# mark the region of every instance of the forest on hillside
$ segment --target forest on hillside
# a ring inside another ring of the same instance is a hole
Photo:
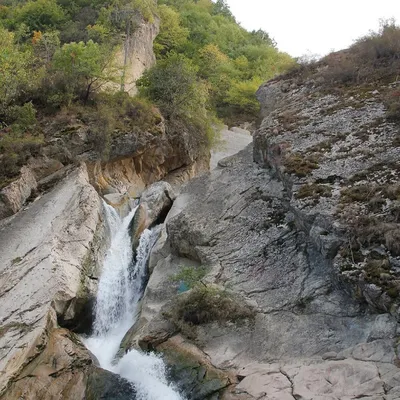
[[[255,92],[262,82],[288,69],[294,62],[291,57],[278,51],[273,40],[263,30],[248,32],[238,24],[224,0],[160,0],[157,5],[153,0],[4,0],[0,6],[0,173],[4,182],[15,176],[25,161],[43,141],[43,120],[66,110],[77,113],[97,124],[102,136],[111,135],[122,120],[135,119],[134,124],[146,128],[152,121],[155,105],[167,121],[179,120],[212,144],[212,125],[222,120],[231,123],[254,120],[259,112]],[[116,62],[115,54],[138,22],[144,20],[150,23],[159,22],[161,31],[153,44],[158,63],[145,73],[138,83],[139,93],[134,99],[122,93],[124,72]]]

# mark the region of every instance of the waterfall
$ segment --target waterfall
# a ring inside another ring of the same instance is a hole
[[[104,203],[106,219],[111,237],[111,243],[106,255],[99,283],[95,313],[94,331],[91,337],[84,339],[85,344],[88,348],[98,359],[101,367],[122,376],[133,384],[137,392],[136,400],[183,400],[180,394],[167,382],[165,365],[162,359],[154,354],[145,354],[135,350],[129,352],[116,363],[113,362],[122,340],[125,334],[134,323],[137,318],[138,304],[143,292],[143,283],[146,273],[146,266],[150,252],[158,236],[157,228],[151,231],[147,229],[142,233],[137,251],[136,260],[134,264],[129,225],[137,208],[131,211],[129,215],[122,220],[114,208]]]

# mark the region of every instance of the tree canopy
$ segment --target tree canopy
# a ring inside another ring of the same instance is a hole
[[[254,120],[258,113],[258,104],[254,94],[261,83],[288,68],[294,62],[289,56],[278,51],[272,38],[263,30],[248,32],[238,24],[225,0],[158,0],[120,0],[2,0],[0,7],[0,164],[7,166],[0,174],[10,176],[16,173],[30,152],[23,150],[25,146],[32,150],[41,140],[40,119],[66,108],[85,107],[101,119],[107,117],[107,106],[114,121],[118,120],[118,112],[110,109],[122,106],[112,96],[119,96],[118,90],[124,91],[124,70],[116,67],[117,53],[121,51],[127,38],[143,23],[160,23],[160,31],[154,42],[157,64],[146,72],[138,84],[140,97],[137,101],[142,114],[153,107],[149,102],[159,108],[168,123],[177,123],[180,129],[191,132],[211,144],[213,128],[221,120],[230,123]],[[98,124],[110,133],[117,124],[113,123]]]

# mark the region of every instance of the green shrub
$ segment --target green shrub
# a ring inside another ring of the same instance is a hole
[[[65,44],[55,52],[52,62],[52,67],[55,73],[62,81],[65,89],[67,102],[70,98],[75,99],[80,99],[87,102],[92,94],[101,88],[107,83],[116,80],[116,72],[112,67],[112,52],[108,49],[102,48],[99,44],[90,40],[86,43],[81,42]]]
[[[0,136],[0,187],[3,187],[18,175],[21,167],[27,162],[30,157],[38,155],[44,138],[40,135],[36,136],[29,134],[24,134],[16,133],[10,130],[7,133],[3,132]]]
[[[219,322],[234,321],[254,317],[254,311],[236,296],[225,290],[212,286],[196,286],[194,289],[179,296],[174,309],[173,322],[179,325],[183,323],[196,326],[216,321]]]
[[[13,114],[16,114],[9,108],[11,107],[23,104],[30,92],[35,90],[39,85],[39,81],[42,70],[39,68],[35,68],[35,59],[31,49],[22,49],[14,43],[15,35],[0,27],[0,120],[7,125],[13,122]]]
[[[15,22],[21,24],[28,26],[31,32],[36,31],[43,31],[57,29],[65,21],[66,16],[62,8],[58,5],[56,0],[30,0],[16,10]]]
[[[211,147],[214,140],[214,134],[213,123],[217,121],[213,114],[208,109],[209,100],[207,87],[205,83],[198,78],[196,68],[191,61],[180,55],[173,54],[167,58],[158,62],[154,67],[145,72],[143,76],[137,83],[141,95],[148,99],[159,107],[163,115],[168,121],[169,126],[174,129],[180,124],[194,136],[196,136],[199,144],[205,144]]]
[[[171,281],[178,283],[183,282],[187,287],[187,288],[191,289],[200,284],[202,280],[206,274],[207,270],[203,267],[181,267],[180,272],[176,274],[171,277]]]

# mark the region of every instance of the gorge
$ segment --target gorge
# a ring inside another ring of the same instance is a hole
[[[213,2],[181,2],[173,9],[171,0],[163,1],[157,15],[137,1],[120,10],[118,2],[98,14],[85,8],[74,12],[84,20],[94,13],[98,24],[73,34],[100,34],[112,22],[119,38],[128,31],[121,16],[134,12],[138,27],[130,43],[126,88],[135,93],[136,80],[146,69],[137,97],[100,90],[84,101],[79,96],[53,111],[41,109],[42,103],[36,99],[39,134],[20,132],[22,122],[7,114],[7,126],[0,126],[0,255],[0,400],[400,400],[400,164],[399,27],[390,24],[350,48],[311,63],[294,65],[258,32],[242,33],[226,9],[215,11]],[[190,23],[200,17],[222,27],[253,43],[224,48],[222,29],[220,45],[226,54],[213,43],[171,43],[165,15],[179,37],[203,36]],[[260,67],[251,57],[253,53],[267,54],[279,75],[266,75],[260,87],[257,76],[245,81],[244,88],[227,73],[244,80],[245,72]],[[218,143],[199,116],[219,132],[220,124],[203,110],[216,101],[215,111],[229,123],[220,136],[226,143]],[[256,124],[254,98],[246,98],[250,83],[256,85],[261,114]],[[15,13],[0,8],[1,13],[18,22],[33,5],[29,2]],[[179,109],[174,96],[184,84],[195,91],[182,93],[188,108]],[[64,42],[58,51],[74,46],[101,46],[102,38],[95,42]],[[206,86],[214,97],[207,103],[196,104]],[[231,126],[247,117],[251,131]],[[166,56],[168,45],[183,52]],[[243,89],[238,99],[226,88]],[[169,105],[159,93],[172,92]],[[31,106],[11,104],[21,113]],[[15,158],[11,152],[19,150],[27,157]],[[71,34],[68,25],[61,25],[63,35]],[[250,58],[230,56],[240,50]],[[181,55],[195,53],[191,62]],[[49,0],[57,10],[62,6]]]

